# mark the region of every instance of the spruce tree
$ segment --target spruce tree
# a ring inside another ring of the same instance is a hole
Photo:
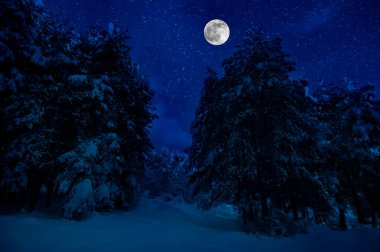
[[[87,33],[79,35],[69,24],[63,23],[32,2],[19,0],[1,2],[1,15],[6,17],[8,22],[1,24],[1,34],[0,47],[5,56],[0,59],[1,71],[1,151],[0,156],[1,166],[0,181],[1,203],[8,199],[18,199],[20,207],[26,206],[32,211],[42,191],[46,191],[47,204],[55,202],[67,218],[82,219],[92,210],[108,210],[135,205],[139,196],[144,168],[145,157],[152,147],[148,135],[148,128],[155,117],[152,113],[152,102],[153,93],[138,71],[130,56],[127,31],[119,28],[109,31],[95,27]]]
[[[289,209],[293,214],[293,219],[298,220],[298,211],[317,204],[309,200],[305,190],[305,184],[310,192],[321,195],[320,199],[327,201],[317,177],[307,164],[309,156],[307,142],[314,141],[309,135],[313,130],[312,114],[306,111],[308,101],[301,83],[289,80],[289,73],[294,70],[294,64],[288,60],[288,55],[283,52],[280,39],[266,40],[261,32],[251,30],[242,44],[231,57],[223,62],[225,75],[219,80],[212,71],[206,80],[203,93],[193,126],[193,143],[190,159],[196,170],[192,179],[195,184],[195,194],[198,194],[202,205],[207,208],[225,202],[233,204],[239,212],[243,226],[248,231],[257,231],[273,234],[287,234],[298,231],[296,225],[290,218]]]

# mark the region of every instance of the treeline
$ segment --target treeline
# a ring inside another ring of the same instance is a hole
[[[190,155],[190,165],[196,169],[191,178],[194,188],[194,192],[202,207],[207,209],[222,203],[232,203],[238,211],[243,228],[247,231],[279,235],[287,235],[305,231],[307,223],[314,219],[317,223],[336,221],[342,229],[347,229],[346,212],[353,209],[359,223],[367,223],[371,221],[373,226],[377,226],[377,218],[380,208],[380,104],[374,100],[374,85],[364,85],[360,86],[348,81],[337,84],[321,83],[313,94],[308,93],[307,82],[291,80],[288,75],[295,70],[294,64],[283,51],[280,39],[266,40],[261,31],[250,30],[241,46],[237,48],[234,54],[223,62],[225,73],[220,79],[213,70],[209,70],[209,76],[205,81],[202,96],[192,128],[193,142]]]
[[[20,0],[6,0],[0,2],[0,56],[0,203],[33,211],[42,194],[46,199],[46,204],[56,206],[67,218],[82,219],[92,210],[111,210],[117,208],[127,208],[135,204],[141,192],[145,158],[152,148],[147,131],[155,116],[152,112],[152,101],[153,93],[131,59],[127,31],[117,27],[106,31],[95,26],[82,34],[77,33],[69,24],[60,22],[52,15],[30,1]]]

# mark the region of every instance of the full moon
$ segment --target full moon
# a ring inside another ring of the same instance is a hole
[[[214,20],[209,21],[206,25],[204,29],[204,36],[205,38],[210,44],[215,45],[221,45],[225,43],[228,39],[230,34],[230,31],[228,25],[223,21],[218,19],[214,19]]]

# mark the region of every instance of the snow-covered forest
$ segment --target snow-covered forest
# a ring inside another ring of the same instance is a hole
[[[160,199],[164,202],[180,202],[190,208],[215,211],[219,207],[230,207],[235,215],[238,232],[271,236],[290,236],[307,232],[318,225],[345,230],[358,225],[377,228],[380,208],[380,102],[375,99],[375,85],[356,83],[347,79],[333,83],[321,82],[315,90],[309,91],[308,81],[289,78],[296,67],[283,50],[281,38],[267,39],[259,29],[248,30],[245,39],[232,55],[223,62],[224,75],[219,78],[214,70],[209,69],[192,128],[193,144],[184,152],[155,149],[149,138],[149,130],[154,120],[161,120],[155,115],[153,102],[154,92],[131,58],[128,33],[124,27],[112,25],[106,29],[95,26],[85,32],[78,33],[69,23],[27,0],[3,0],[0,7],[0,41],[0,213],[14,215],[21,212],[46,213],[60,218],[79,221],[77,227],[101,213],[119,210],[130,212],[148,205],[147,199]]]

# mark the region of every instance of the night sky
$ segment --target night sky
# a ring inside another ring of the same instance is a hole
[[[55,12],[59,11],[75,25],[77,29],[82,31],[94,23],[107,28],[110,22],[117,23],[129,29],[131,37],[132,55],[133,59],[139,66],[140,71],[149,81],[156,94],[154,103],[159,117],[151,131],[153,143],[158,147],[165,146],[171,149],[185,149],[191,142],[190,127],[200,95],[207,68],[212,67],[222,76],[221,62],[232,54],[235,46],[241,42],[247,29],[251,27],[260,27],[268,37],[279,36],[283,38],[285,51],[291,55],[291,59],[296,62],[297,71],[291,77],[307,79],[313,87],[321,79],[328,82],[339,81],[344,77],[363,83],[373,83],[379,86],[380,80],[380,0],[342,0],[338,1],[318,0],[153,0],[44,0],[45,7]],[[206,23],[213,19],[222,19],[229,25],[231,32],[229,40],[221,46],[214,46],[207,43],[203,36],[203,29]]]

